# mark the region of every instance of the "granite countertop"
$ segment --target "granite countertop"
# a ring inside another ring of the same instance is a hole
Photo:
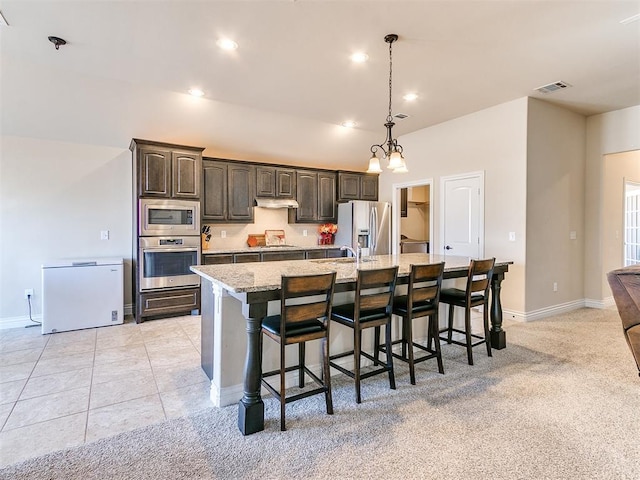
[[[469,267],[470,257],[444,256],[435,254],[415,253],[397,255],[382,255],[366,257],[357,266],[351,257],[344,257],[329,259],[284,261],[274,262],[258,262],[234,264],[192,266],[191,270],[206,279],[232,293],[243,293],[276,290],[280,288],[282,275],[305,275],[318,274],[333,271],[337,272],[336,283],[342,283],[355,282],[357,275],[357,269],[375,269],[398,265],[400,278],[409,274],[411,264],[424,263],[434,263],[445,261],[445,271],[456,270]],[[508,261],[500,262],[496,261],[496,265],[504,265],[512,263]]]
[[[230,248],[211,248],[202,251],[202,255],[213,254],[225,254],[240,253],[257,252],[280,251],[298,251],[335,249],[339,249],[341,245],[318,245],[304,246],[282,245],[278,245],[274,246],[269,246],[249,247],[249,246]]]

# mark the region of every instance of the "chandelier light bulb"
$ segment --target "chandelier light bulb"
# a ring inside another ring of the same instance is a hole
[[[367,170],[367,173],[382,173],[382,171],[379,160],[375,153],[374,153],[370,159],[369,162],[369,166]]]
[[[395,152],[392,152],[389,158],[389,163],[388,168],[394,170],[394,174],[396,169],[400,168],[404,165],[405,170],[406,168],[406,164],[405,166],[401,155],[398,151],[393,151]]]

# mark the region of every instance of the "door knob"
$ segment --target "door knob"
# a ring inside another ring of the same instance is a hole
[[[445,245],[445,250],[451,250],[452,248],[451,246],[447,245],[446,247]]]

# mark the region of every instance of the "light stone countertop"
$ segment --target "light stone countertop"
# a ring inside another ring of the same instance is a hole
[[[366,257],[357,266],[351,257],[327,259],[244,263],[236,264],[206,265],[192,266],[191,270],[201,276],[231,293],[243,293],[276,290],[281,287],[281,276],[286,275],[309,275],[337,271],[336,283],[342,283],[354,282],[357,276],[357,269],[375,269],[398,265],[399,269],[398,277],[403,277],[409,274],[411,264],[434,263],[445,261],[445,272],[454,270],[467,269],[470,261],[470,257],[444,256],[436,254],[414,253],[395,255],[382,255]],[[500,262],[496,261],[496,265],[506,265],[513,262],[507,261]]]

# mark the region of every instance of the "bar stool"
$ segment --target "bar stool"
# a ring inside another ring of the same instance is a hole
[[[267,336],[280,344],[280,369],[262,374],[261,382],[280,402],[280,430],[285,431],[285,405],[284,404],[324,392],[327,414],[333,414],[329,362],[329,327],[336,273],[332,272],[327,274],[296,276],[283,276],[281,282],[281,314],[264,317],[262,324],[262,337]],[[305,341],[322,339],[323,374],[321,380],[305,366]],[[319,387],[287,397],[285,393],[285,373],[294,370],[299,371],[299,387],[304,388],[306,372]],[[298,344],[298,365],[285,367],[285,345]],[[264,379],[278,374],[280,378],[280,386],[279,391]]]
[[[356,403],[361,403],[361,393],[360,388],[361,380],[388,371],[390,388],[396,389],[391,351],[391,322],[394,291],[396,286],[398,266],[388,268],[365,270],[358,270],[357,277],[354,303],[334,306],[331,313],[331,319],[354,330],[354,350],[331,356],[330,365],[355,380]],[[385,326],[385,333],[387,352],[385,365],[364,374],[361,373],[361,355],[373,361],[376,366],[380,365],[379,359],[362,350],[362,333],[364,329]],[[354,366],[353,372],[332,361],[350,355],[354,356]]]
[[[438,333],[438,312],[441,287],[444,271],[444,262],[435,264],[424,264],[410,265],[410,271],[407,295],[394,297],[393,314],[402,317],[402,338],[391,343],[392,345],[400,343],[402,347],[401,354],[393,353],[393,357],[408,363],[410,371],[410,382],[415,386],[415,364],[431,359],[436,357],[439,373],[444,374],[440,343]],[[427,329],[428,333],[426,346],[414,341],[413,334],[413,319],[429,317]],[[415,359],[414,347],[428,353]],[[376,329],[376,345],[379,345],[379,329]],[[386,346],[380,345],[378,350],[386,352]],[[433,340],[434,349],[431,345]]]
[[[489,306],[489,290],[495,262],[495,258],[483,260],[471,260],[467,277],[466,289],[449,288],[441,290],[440,302],[449,304],[448,325],[446,329],[441,329],[438,333],[447,332],[447,337],[439,337],[451,344],[465,346],[467,350],[468,364],[473,366],[473,358],[472,347],[485,343],[487,350],[488,356],[492,356],[490,339],[488,314]],[[471,307],[483,306],[484,337],[471,333]],[[453,328],[453,318],[454,306],[465,308],[465,326],[463,330]],[[456,341],[451,338],[454,331],[465,335],[465,342]],[[473,344],[473,338],[481,340]]]

